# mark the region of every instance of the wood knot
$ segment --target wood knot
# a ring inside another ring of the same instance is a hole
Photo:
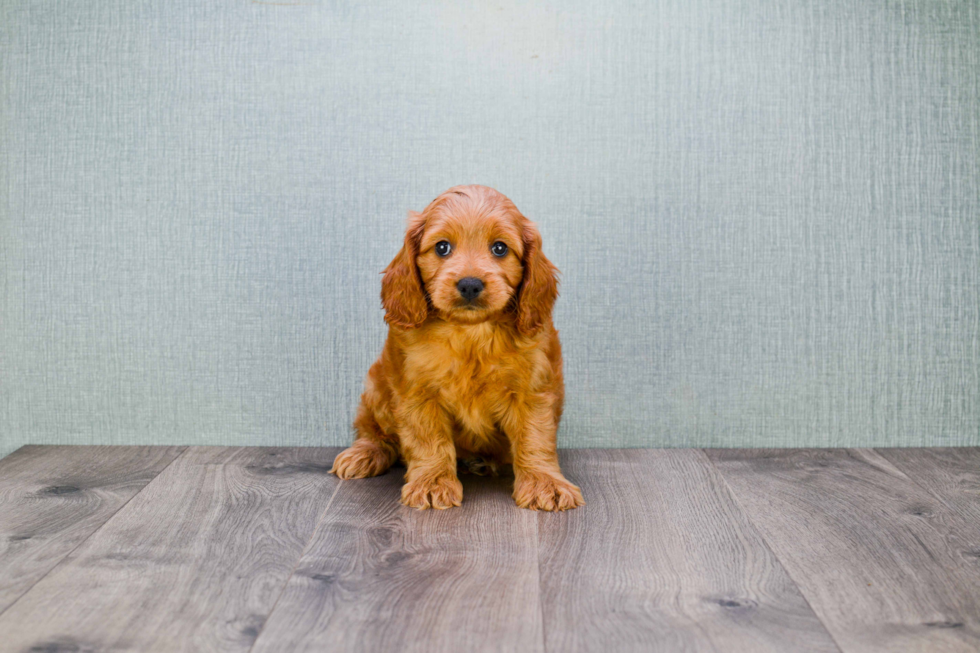
[[[81,492],[81,489],[75,486],[67,485],[61,486],[51,486],[44,488],[40,491],[40,494],[51,496],[57,496],[77,493]]]
[[[757,607],[757,602],[753,599],[742,597],[708,597],[707,601],[714,603],[724,608],[733,610],[738,609],[752,609]]]

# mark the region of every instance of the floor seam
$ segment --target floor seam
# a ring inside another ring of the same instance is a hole
[[[287,588],[289,584],[310,548],[325,518],[344,482],[344,479],[339,480],[335,489],[323,510],[311,532],[310,536],[300,555],[298,556],[295,564],[283,583],[279,593],[267,614],[252,644],[249,648],[247,653],[251,653],[254,649],[262,635],[268,622],[271,618]]]
[[[703,448],[696,449],[707,461],[719,479],[724,485],[733,502],[758,535],[763,544],[786,574],[796,588],[807,607],[819,622],[840,653],[844,653],[844,649],[828,625],[814,608],[805,593],[803,588],[777,553],[770,544],[764,533],[752,518],[751,514],[747,511],[725,476],[712,459]]]
[[[543,588],[541,570],[541,548],[540,525],[542,515],[536,513],[534,517],[535,533],[535,557],[537,574],[538,596],[539,612],[541,620],[541,625],[542,649],[543,653],[547,653],[548,650],[546,632],[546,623],[544,609],[544,603],[542,599]]]
[[[911,473],[910,470],[886,455],[882,451],[883,448],[875,447],[870,449],[883,458],[897,469],[913,484],[947,508],[950,512],[961,518],[970,518],[966,515],[963,515],[959,509],[948,502],[945,497],[921,483],[916,476]]]
[[[97,533],[99,532],[131,502],[153,483],[172,465],[183,456],[192,447],[184,446],[179,453],[141,488],[128,499],[101,524],[84,538],[74,547],[69,551],[53,566],[26,589],[13,601],[8,605],[0,610],[0,618],[8,610],[15,605],[38,584],[50,575],[67,561],[71,556],[75,552]]]

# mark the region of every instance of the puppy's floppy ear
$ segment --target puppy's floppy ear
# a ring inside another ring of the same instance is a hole
[[[523,264],[524,270],[522,283],[518,294],[517,311],[517,328],[525,337],[535,334],[544,324],[551,314],[553,306],[558,296],[558,270],[545,256],[542,251],[542,239],[535,224],[527,220],[523,227],[523,241],[524,245]]]
[[[423,287],[416,261],[425,224],[424,218],[420,213],[409,212],[409,218],[403,246],[384,271],[381,295],[382,303],[386,312],[385,320],[388,324],[406,328],[416,328],[424,322],[428,314],[428,303]]]

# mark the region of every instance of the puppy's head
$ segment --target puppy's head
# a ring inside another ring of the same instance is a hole
[[[405,328],[420,326],[433,312],[448,322],[473,324],[504,315],[511,316],[522,334],[533,335],[548,319],[557,295],[557,270],[541,251],[541,237],[535,225],[524,217],[510,200],[495,190],[482,186],[457,186],[440,195],[421,213],[410,213],[403,247],[385,270],[382,286],[382,299],[388,323]]]

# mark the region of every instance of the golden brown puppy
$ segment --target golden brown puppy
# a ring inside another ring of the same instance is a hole
[[[462,486],[456,475],[457,460],[478,455],[493,464],[511,462],[515,474],[514,497],[518,506],[538,510],[566,510],[584,504],[580,490],[561,475],[556,452],[556,433],[562,409],[564,391],[560,342],[550,314],[557,296],[557,270],[544,255],[538,230],[503,194],[483,186],[457,186],[440,195],[421,213],[410,213],[403,247],[384,272],[381,297],[390,329],[382,354],[369,370],[355,421],[355,443],[335,458],[332,472],[345,479],[379,476],[401,457],[407,468],[401,502],[414,508],[447,508],[462,503]]]

